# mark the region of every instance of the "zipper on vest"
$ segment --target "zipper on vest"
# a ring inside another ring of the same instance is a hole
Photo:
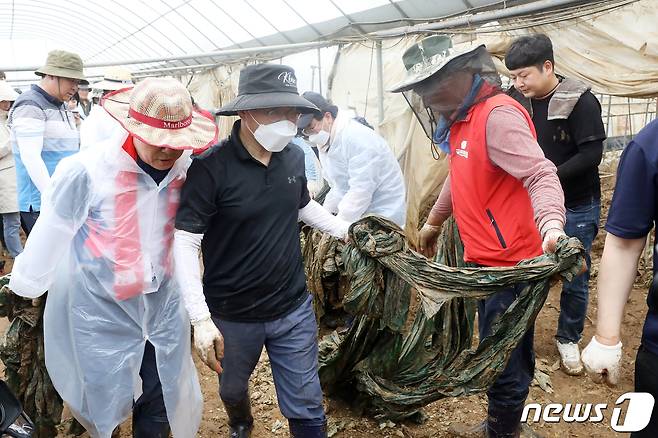
[[[496,221],[494,217],[489,209],[486,209],[486,212],[495,231],[500,244],[504,250],[505,249],[508,248],[504,239]]]

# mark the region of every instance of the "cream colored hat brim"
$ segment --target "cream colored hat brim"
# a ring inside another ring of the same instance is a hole
[[[97,82],[90,85],[91,88],[94,89],[114,91],[133,86],[135,84],[129,83],[113,81],[103,80],[98,82]]]
[[[194,110],[192,116],[192,122],[188,127],[177,129],[167,129],[155,128],[129,117],[129,106],[130,96],[133,88],[130,87],[115,91],[105,96],[102,100],[102,107],[130,133],[147,144],[154,146],[180,150],[202,150],[206,149],[217,141],[218,129],[214,122]]]

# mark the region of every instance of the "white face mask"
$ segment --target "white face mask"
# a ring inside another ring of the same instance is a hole
[[[260,126],[252,133],[257,142],[265,149],[270,152],[279,152],[283,150],[290,141],[294,138],[297,133],[297,129],[296,124],[288,120],[283,120],[269,124],[261,124],[250,114],[252,118]]]
[[[329,141],[330,135],[330,133],[324,130],[320,130],[320,132],[309,135],[308,138],[309,142],[316,144],[318,147],[323,149],[325,145],[327,145]]]

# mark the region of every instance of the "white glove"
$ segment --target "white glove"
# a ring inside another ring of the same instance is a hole
[[[622,345],[621,340],[617,345],[611,346],[601,344],[597,341],[595,335],[582,353],[581,358],[586,370],[595,383],[600,383],[604,382],[610,385],[616,385],[619,380],[621,363],[622,349]]]
[[[316,181],[309,181],[307,184],[307,188],[309,192],[311,199],[314,199],[317,194],[319,193],[323,186],[323,184],[321,184]]]
[[[542,249],[544,253],[555,253],[557,247],[557,241],[563,237],[568,237],[562,229],[555,228],[551,228],[547,230],[544,236],[542,245]]]
[[[206,318],[192,323],[194,330],[194,343],[195,349],[202,360],[206,365],[219,374],[223,373],[220,361],[223,357],[224,347],[224,343],[223,338],[219,330],[209,315]]]

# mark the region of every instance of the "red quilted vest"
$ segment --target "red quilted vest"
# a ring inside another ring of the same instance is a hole
[[[540,235],[535,224],[530,197],[522,182],[492,163],[489,158],[486,143],[486,121],[494,108],[508,104],[519,109],[524,115],[533,134],[536,138],[534,126],[526,110],[512,98],[500,93],[474,106],[464,120],[454,123],[450,131],[450,172],[453,213],[464,244],[464,260],[487,266],[512,266],[524,259],[532,258],[542,254]]]

